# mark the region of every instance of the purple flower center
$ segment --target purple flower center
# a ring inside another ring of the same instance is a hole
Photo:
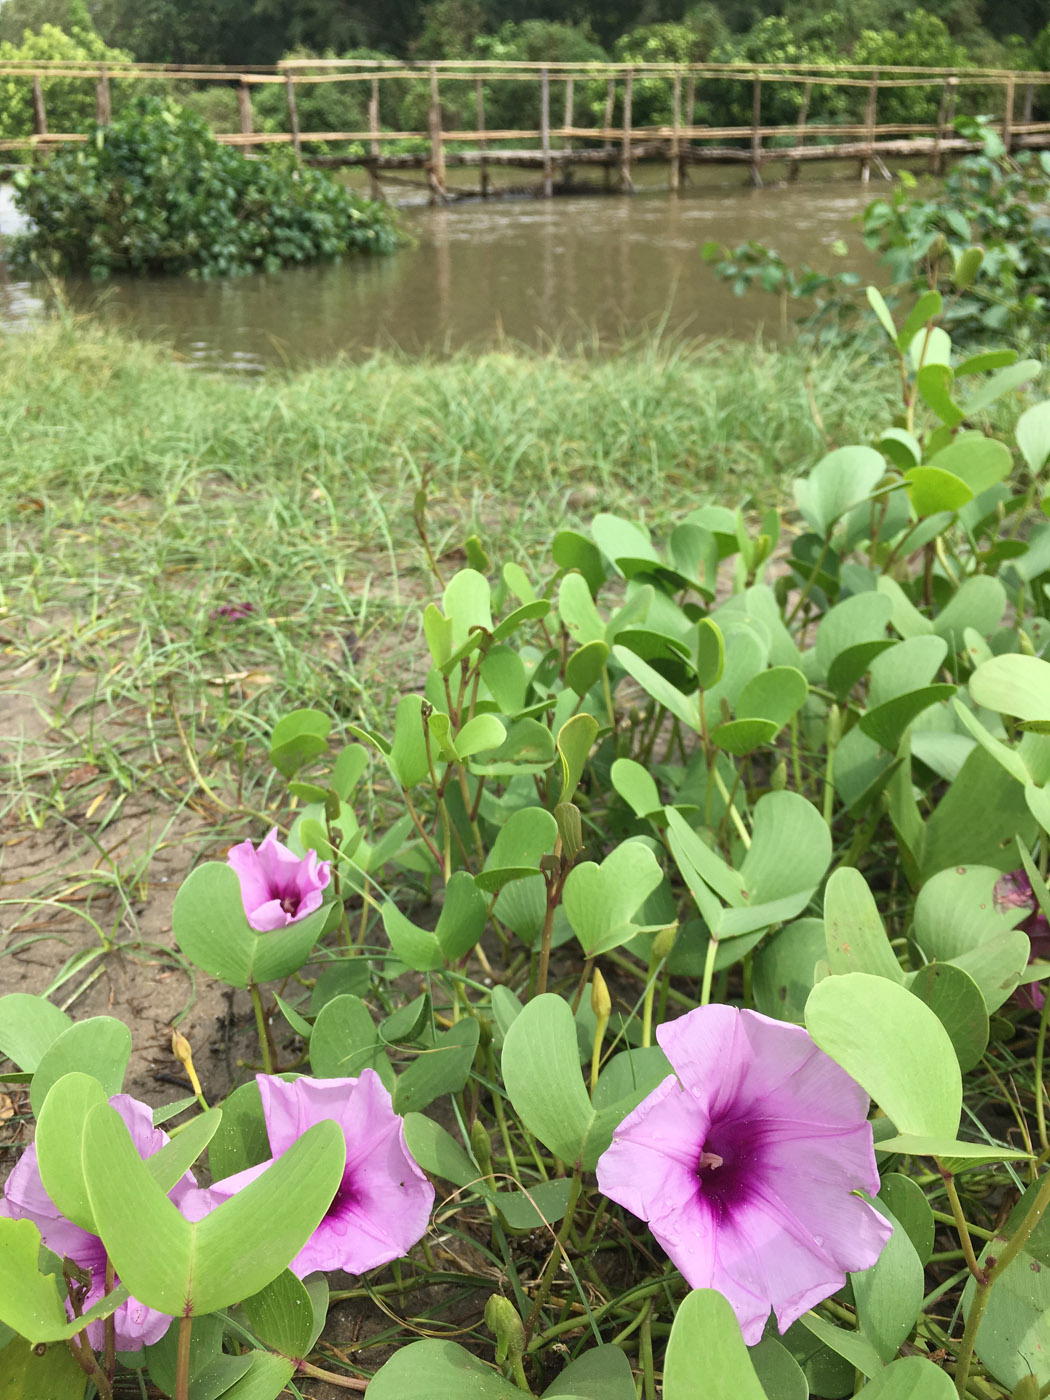
[[[293,892],[283,896],[280,900],[280,907],[284,913],[293,916],[297,913],[300,902],[300,898],[297,892]]]
[[[751,1192],[750,1184],[761,1164],[759,1125],[751,1120],[727,1120],[711,1125],[699,1156],[696,1170],[701,1196],[715,1207],[721,1215],[727,1213],[747,1199]]]

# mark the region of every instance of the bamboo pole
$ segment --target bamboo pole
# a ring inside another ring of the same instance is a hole
[[[1003,121],[1002,138],[1006,153],[1010,154],[1013,142],[1013,129],[1015,94],[1015,80],[1012,74],[1007,79],[1005,86],[1004,116]]]
[[[431,193],[431,204],[447,200],[446,171],[437,67],[432,63],[429,70],[430,82],[430,101],[428,117],[431,151],[428,177]]]
[[[630,170],[632,143],[632,113],[633,69],[628,69],[625,75],[621,154],[620,159],[620,177],[621,189],[627,193],[634,193]]]
[[[45,101],[40,77],[38,73],[34,73],[32,83],[33,117],[34,134],[38,136],[46,136],[48,131]]]
[[[941,173],[943,161],[942,148],[946,133],[949,111],[954,99],[954,87],[953,80],[949,79],[942,89],[937,118],[937,129],[930,166],[931,172],[937,176]]]
[[[695,71],[690,70],[687,77],[686,100],[686,126],[691,133],[695,125],[696,93],[697,84]],[[683,180],[688,179],[688,168],[687,161],[693,150],[693,144],[691,134],[686,140],[686,151],[681,159]]]
[[[491,192],[488,164],[485,156],[487,149],[487,141],[485,135],[484,89],[481,78],[475,78],[476,125],[481,156],[479,163],[479,182],[480,194],[483,199],[488,198]]]
[[[679,194],[681,172],[680,153],[681,86],[681,72],[675,71],[672,90],[672,135],[670,147],[669,188],[672,193]]]
[[[574,100],[575,78],[570,74],[565,81],[565,95],[563,127],[567,132],[572,129],[574,122]],[[571,185],[573,177],[572,167],[567,158],[562,161],[562,185]],[[563,139],[563,148],[566,155],[572,151],[573,147],[572,137],[566,135]]]
[[[751,184],[757,187],[762,187],[762,180],[760,172],[761,156],[761,75],[756,69],[753,74],[751,151],[750,168]]]
[[[541,148],[543,163],[543,174],[542,189],[544,198],[551,198],[553,191],[550,128],[550,92],[549,69],[545,66],[541,71],[540,114]]]
[[[796,147],[803,147],[805,128],[811,99],[812,83],[807,80],[804,86],[803,99],[796,125]],[[792,183],[798,179],[800,171],[800,161],[796,159],[789,162],[789,179]]]
[[[378,201],[383,197],[379,180],[379,160],[381,149],[379,137],[380,127],[379,113],[380,105],[379,78],[373,76],[368,110],[370,137],[369,147],[371,159],[368,167],[372,200]]]
[[[610,77],[607,83],[606,98],[603,117],[603,129],[605,133],[605,142],[604,149],[606,160],[604,169],[606,188],[610,183],[612,152],[611,138],[609,134],[612,128],[615,100],[615,79]]]
[[[1022,121],[1025,126],[1029,125],[1032,121],[1034,100],[1034,85],[1029,82],[1026,86],[1022,117]]]
[[[863,184],[870,180],[870,167],[874,152],[877,95],[878,85],[878,70],[875,70],[869,87],[865,117],[865,137],[868,148],[868,152],[860,163],[860,178]]]
[[[253,132],[253,118],[251,100],[251,90],[249,85],[243,81],[238,85],[238,101],[240,130],[242,135],[250,137]],[[252,143],[248,142],[240,147],[243,154],[250,154],[252,149]]]
[[[286,93],[292,140],[296,163],[298,167],[302,165],[302,153],[300,137],[299,121],[294,88],[294,78],[290,69],[286,74]]]
[[[96,85],[96,121],[101,126],[108,126],[111,121],[112,112],[110,82],[106,68],[103,64]]]

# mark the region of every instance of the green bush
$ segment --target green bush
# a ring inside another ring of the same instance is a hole
[[[17,46],[9,41],[0,42],[0,65],[23,61],[36,63],[90,60],[109,63],[128,62],[132,57],[126,51],[109,48],[89,24],[85,27],[74,27],[69,34],[51,24],[44,24],[38,32],[26,32],[21,45]],[[92,77],[44,79],[42,85],[49,129],[56,132],[82,132],[94,121],[96,108],[95,82]],[[32,78],[28,76],[0,76],[0,140],[31,136],[33,130]]]
[[[296,170],[287,151],[252,160],[217,142],[203,121],[167,99],[136,98],[109,128],[97,127],[83,147],[61,151],[15,177],[15,200],[32,227],[13,243],[14,259],[22,265],[45,258],[59,269],[105,275],[112,271],[189,273],[202,276],[238,273],[334,257],[353,250],[389,251],[397,244],[397,234],[386,211],[353,195],[316,170]]]

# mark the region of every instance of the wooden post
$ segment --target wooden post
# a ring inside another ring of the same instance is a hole
[[[574,77],[571,73],[565,80],[565,97],[563,127],[569,130],[574,124]],[[573,178],[572,167],[566,158],[562,164],[562,186],[571,185]],[[567,135],[563,137],[563,149],[567,154],[573,150],[573,142],[571,137]]]
[[[540,119],[541,150],[543,163],[543,175],[542,190],[544,198],[551,198],[553,191],[550,128],[550,93],[549,70],[545,65],[541,70]]]
[[[1026,87],[1022,118],[1022,122],[1026,126],[1032,122],[1034,99],[1034,85],[1030,83]]]
[[[32,83],[33,97],[34,133],[39,136],[47,135],[47,124],[46,109],[41,82],[39,74],[34,74]]]
[[[670,148],[669,188],[672,193],[679,194],[681,168],[680,163],[680,129],[681,107],[681,72],[677,69],[673,77],[672,99],[672,134]]]
[[[804,143],[804,134],[811,98],[812,82],[808,79],[804,85],[803,99],[797,120],[795,141],[797,147],[801,148]],[[789,180],[793,182],[798,179],[800,171],[800,161],[796,159],[789,162]]]
[[[691,134],[695,124],[696,88],[696,74],[691,70],[687,77],[685,123]],[[682,177],[683,181],[688,179],[688,156],[692,149],[692,134],[686,138],[686,149],[680,156],[680,164],[682,168]]]
[[[863,183],[867,183],[870,178],[870,167],[874,152],[877,93],[878,85],[878,70],[874,70],[869,87],[865,118],[867,153],[860,163],[860,178]]]
[[[251,102],[251,93],[249,84],[242,80],[238,87],[238,103],[241,135],[250,135],[253,130],[253,118]],[[250,143],[246,143],[241,148],[243,154],[249,155],[253,149]]]
[[[442,130],[442,124],[437,69],[432,63],[429,70],[430,82],[429,128],[431,147],[431,153],[428,176],[431,192],[431,203],[443,202],[447,197],[445,161]]]
[[[1006,79],[1005,90],[1005,96],[1002,138],[1007,154],[1011,152],[1013,137],[1013,127],[1015,96],[1015,80],[1012,74]]]
[[[479,145],[482,155],[479,164],[480,193],[482,198],[487,198],[491,192],[488,165],[483,154],[487,148],[485,134],[484,92],[481,78],[475,78],[476,123],[479,140]]]
[[[950,104],[954,95],[953,87],[957,80],[949,77],[942,90],[937,119],[937,126],[930,166],[931,174],[940,175],[942,168],[942,152],[941,148],[945,133]]]
[[[759,130],[761,123],[761,74],[755,70],[753,77],[752,126],[750,172],[752,185],[762,187],[762,181],[760,172],[761,154],[761,138]]]
[[[295,94],[293,74],[289,70],[286,74],[286,92],[294,154],[297,165],[302,166],[302,155],[299,122]]]
[[[112,112],[110,84],[107,69],[103,66],[96,84],[96,120],[99,125],[106,126],[110,125]]]
[[[381,146],[378,138],[380,129],[379,111],[380,93],[379,80],[377,76],[373,76],[368,110],[370,137],[370,162],[369,166],[370,190],[373,200],[378,201],[383,197],[379,180],[379,161]]]
[[[606,100],[603,117],[603,128],[606,133],[604,139],[605,143],[604,148],[605,159],[604,172],[606,188],[610,184],[612,149],[611,138],[608,134],[612,125],[615,101],[615,78],[609,77],[607,84]]]
[[[620,177],[621,189],[627,193],[633,193],[634,189],[630,171],[631,154],[633,70],[628,68],[625,77],[621,152],[620,161]]]

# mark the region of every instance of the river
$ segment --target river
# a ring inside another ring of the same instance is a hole
[[[400,216],[413,244],[388,257],[358,258],[339,263],[224,280],[114,278],[105,284],[68,280],[63,291],[74,311],[95,313],[106,323],[171,344],[179,355],[201,367],[257,372],[272,364],[299,365],[344,354],[359,360],[375,349],[397,349],[412,356],[519,343],[532,347],[589,342],[611,347],[660,329],[671,335],[750,337],[761,329],[771,336],[780,334],[778,301],[760,292],[737,298],[700,258],[706,240],[734,245],[750,238],[774,247],[784,258],[822,268],[847,267],[877,278],[877,259],[863,247],[855,217],[882,188],[848,179],[812,180],[752,190],[735,171],[727,184],[689,189],[677,199],[656,188],[635,194],[460,202],[443,208],[409,207]],[[27,325],[45,314],[52,295],[45,284],[0,279],[0,330]],[[17,223],[8,189],[0,190],[0,232]],[[830,245],[841,238],[850,246],[847,260],[835,257]]]

